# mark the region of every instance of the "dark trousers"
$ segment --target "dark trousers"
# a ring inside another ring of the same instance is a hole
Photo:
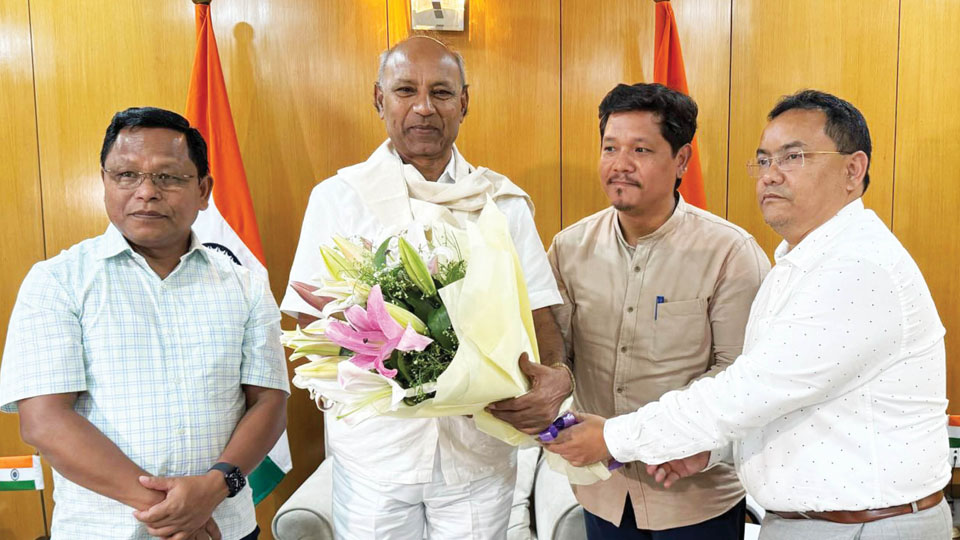
[[[723,514],[701,523],[677,528],[657,531],[638,529],[632,505],[628,495],[623,515],[619,527],[584,510],[585,524],[588,540],[743,540],[745,524],[745,498]]]
[[[260,532],[259,526],[257,526],[253,532],[252,532],[248,535],[242,538],[241,540],[257,540],[259,536],[259,532]]]

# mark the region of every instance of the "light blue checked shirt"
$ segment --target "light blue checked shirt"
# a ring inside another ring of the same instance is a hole
[[[52,259],[35,264],[24,280],[12,314],[0,370],[0,411],[17,412],[16,401],[39,395],[80,392],[75,408],[138,465],[155,476],[203,475],[217,460],[246,409],[242,384],[289,391],[280,338],[280,313],[266,283],[221,254],[203,247],[193,235],[190,248],[173,272],[162,281],[112,224],[102,236],[82,241]],[[131,508],[73,483],[54,472],[55,502],[52,529],[53,539],[150,539],[143,525],[133,518]],[[213,514],[226,540],[235,540],[251,533],[257,525],[249,486],[233,498],[226,499]]]

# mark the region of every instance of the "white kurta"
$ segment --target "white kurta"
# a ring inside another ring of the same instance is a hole
[[[509,475],[515,467],[515,448],[476,430],[471,419],[462,417],[403,419],[383,416],[370,419],[354,426],[348,426],[327,414],[328,444],[338,463],[351,473],[373,480],[405,484],[426,483],[433,479],[435,453],[439,450],[439,461],[444,481],[450,484],[464,483],[496,474]],[[319,249],[320,245],[331,245],[333,235],[378,238],[386,225],[372,210],[346,177],[353,171],[386,171],[408,181],[426,182],[413,166],[402,164],[387,140],[365,163],[346,169],[317,185],[311,193],[296,254],[290,276],[291,281],[317,282],[315,278],[325,272]],[[560,303],[561,299],[526,199],[520,196],[504,196],[496,199],[498,207],[508,218],[511,234],[525,274],[531,307],[536,309]],[[474,171],[454,147],[454,156],[439,182],[461,180]],[[318,315],[289,286],[280,308],[294,317],[297,312]],[[523,194],[512,184],[499,190]],[[458,219],[470,218],[462,212],[454,211]],[[410,211],[406,208],[398,208],[398,213]]]

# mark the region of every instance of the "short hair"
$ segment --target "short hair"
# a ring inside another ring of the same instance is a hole
[[[633,85],[619,84],[606,95],[599,105],[599,127],[601,142],[604,136],[606,125],[610,115],[617,112],[646,111],[656,114],[659,122],[661,136],[670,144],[674,157],[680,149],[691,142],[696,132],[697,124],[698,107],[693,99],[686,95],[658,83],[637,83]],[[678,177],[675,183],[675,190],[679,188],[682,178]]]
[[[434,41],[442,46],[454,59],[458,69],[461,79],[461,89],[467,88],[467,83],[465,65],[464,59],[459,52],[454,51],[441,41],[429,36],[419,35],[413,37],[429,39]],[[395,45],[383,51],[379,57],[379,62],[377,80],[378,85],[382,84],[382,79],[386,64],[395,51],[405,41],[401,41]]]
[[[768,120],[772,120],[789,110],[820,110],[826,117],[825,133],[834,143],[839,152],[850,154],[860,151],[864,152],[868,159],[867,168],[863,181],[864,193],[869,185],[869,162],[872,150],[871,139],[866,121],[860,111],[850,103],[834,95],[817,90],[807,89],[781,98],[768,115]]]
[[[196,167],[198,172],[198,180],[206,177],[209,173],[209,167],[206,142],[200,132],[191,126],[186,118],[172,111],[153,107],[132,107],[115,114],[106,130],[100,154],[100,163],[102,167],[120,132],[124,129],[137,127],[146,128],[161,128],[170,129],[184,134],[186,141],[189,157]]]
[[[685,145],[691,143],[697,128],[698,107],[692,98],[658,83],[638,83],[633,85],[619,84],[606,95],[599,106],[599,125],[601,141],[604,135],[606,125],[610,115],[617,112],[640,111],[650,111],[658,116],[661,134],[669,143],[674,155]]]

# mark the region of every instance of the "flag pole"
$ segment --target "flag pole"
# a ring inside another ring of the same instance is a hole
[[[44,535],[36,540],[50,540],[50,535],[48,525],[46,517],[46,513],[44,496],[44,491],[42,488],[39,492],[41,505],[41,509],[44,529]],[[39,456],[39,452],[35,455]],[[41,469],[41,475],[42,473],[42,467]]]
[[[193,4],[208,5],[211,3],[211,0],[192,0]]]
[[[43,494],[43,490],[39,490],[44,529],[44,536],[40,538],[44,540],[50,540],[49,531],[46,516],[45,502]]]

